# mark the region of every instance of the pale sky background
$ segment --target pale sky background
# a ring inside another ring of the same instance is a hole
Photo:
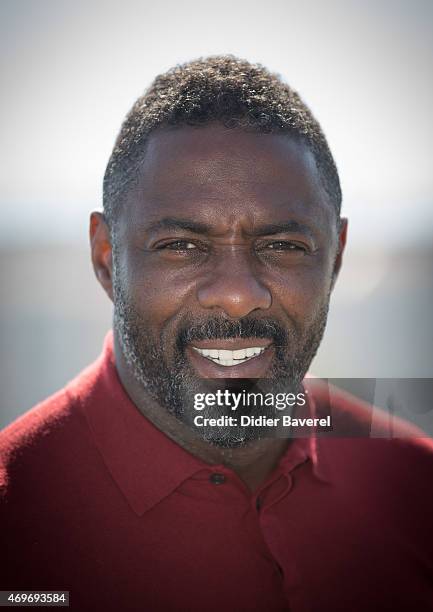
[[[433,129],[433,2],[425,0],[299,2],[274,0],[264,2],[221,0],[217,3],[193,0],[177,2],[99,1],[1,1],[0,40],[2,75],[0,165],[1,243],[87,241],[88,210],[101,206],[101,186],[104,169],[123,117],[155,75],[178,63],[204,55],[228,52],[261,63],[284,77],[305,99],[322,124],[339,167],[344,195],[344,214],[350,217],[351,244],[360,247],[429,244],[433,231],[432,187]]]
[[[157,2],[131,1],[0,0],[0,58],[3,86],[0,101],[0,298],[0,427],[60,387],[98,355],[104,335],[111,325],[111,304],[94,278],[87,243],[89,210],[102,206],[101,191],[104,170],[120,125],[127,111],[156,75],[181,62],[215,53],[231,53],[262,64],[283,76],[305,99],[323,126],[339,168],[344,195],[343,212],[350,220],[348,246],[342,271],[333,294],[326,335],[310,370],[318,376],[344,378],[433,377],[433,269],[433,2],[429,0],[321,1],[241,0]],[[433,433],[430,413],[420,426]]]

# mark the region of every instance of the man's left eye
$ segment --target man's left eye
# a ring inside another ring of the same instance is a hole
[[[276,251],[306,251],[306,248],[299,244],[287,241],[275,241],[262,246],[264,247],[260,250],[264,249],[268,249]]]

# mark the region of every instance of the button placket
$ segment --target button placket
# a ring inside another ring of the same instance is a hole
[[[270,501],[267,507],[268,508],[270,508],[276,504],[289,494],[292,488],[293,484],[292,476],[289,474],[287,474],[282,476],[285,480],[285,484],[284,488],[278,496]]]
[[[276,481],[270,484],[259,492],[255,498],[255,503],[253,498],[254,507],[259,515],[266,507],[266,511],[267,510],[277,503],[289,493],[292,488],[292,478],[290,474],[282,474],[279,478],[284,478],[285,482],[284,488],[276,497],[272,499],[272,487]],[[266,506],[263,502],[266,497]]]

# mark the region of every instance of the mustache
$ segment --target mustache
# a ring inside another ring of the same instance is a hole
[[[278,347],[287,344],[288,334],[284,327],[274,319],[266,318],[257,319],[253,317],[246,317],[237,321],[233,321],[222,317],[214,317],[202,322],[189,325],[183,325],[179,330],[177,341],[178,348],[182,349],[188,344],[195,340],[233,339],[236,338],[271,338]]]

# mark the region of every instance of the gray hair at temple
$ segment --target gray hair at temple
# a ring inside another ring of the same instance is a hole
[[[103,188],[104,215],[113,234],[118,212],[130,188],[137,183],[141,163],[145,155],[146,143],[150,133],[163,126],[203,126],[216,121],[227,127],[263,133],[285,133],[304,142],[312,152],[325,190],[334,206],[339,220],[342,196],[337,168],[320,125],[297,93],[275,75],[259,64],[253,64],[229,55],[224,55],[195,60],[175,67],[156,77],[147,91],[136,101],[123,123],[105,172]]]

